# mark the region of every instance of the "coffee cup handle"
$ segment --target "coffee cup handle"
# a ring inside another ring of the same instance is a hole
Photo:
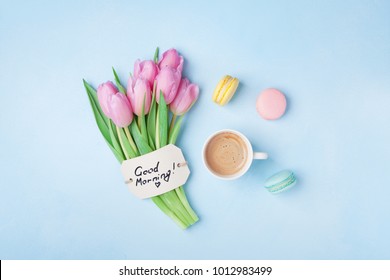
[[[268,154],[264,152],[254,152],[253,155],[253,159],[256,159],[263,160],[268,158]]]

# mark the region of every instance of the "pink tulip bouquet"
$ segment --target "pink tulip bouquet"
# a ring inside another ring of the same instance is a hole
[[[163,53],[162,58],[158,59],[158,48],[153,60],[136,61],[134,65],[134,73],[128,78],[127,88],[123,87],[114,69],[115,84],[109,81],[98,86],[97,91],[84,80],[84,84],[96,121],[97,125],[108,145],[119,162],[149,153],[166,145],[175,143],[179,133],[184,114],[189,110],[198,98],[199,90],[198,86],[192,83],[186,78],[182,78],[182,72],[184,60],[174,48]],[[183,229],[188,227],[198,221],[198,217],[189,204],[183,186],[151,198],[157,206]]]

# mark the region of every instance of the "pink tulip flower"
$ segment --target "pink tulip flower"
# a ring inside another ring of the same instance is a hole
[[[169,67],[163,67],[160,71],[158,75],[156,77],[156,95],[157,93],[156,99],[159,103],[160,91],[164,92],[163,93],[163,95],[166,103],[169,104],[173,101],[177,93],[181,78],[181,71],[178,71],[173,68]]]
[[[147,80],[149,83],[152,89],[155,78],[158,73],[158,69],[156,64],[155,62],[151,60],[147,60],[143,61],[137,60],[134,65],[134,78],[136,79],[141,78]]]
[[[108,100],[112,94],[113,95],[116,94],[118,91],[117,87],[110,81],[108,81],[105,83],[100,84],[97,90],[97,95],[100,106],[105,115],[109,118],[110,118],[108,108]]]
[[[144,113],[145,115],[149,113],[151,102],[151,86],[148,80],[138,77],[138,80],[134,77],[130,77],[128,81],[127,94],[133,111],[137,116],[141,116],[142,112],[142,107],[145,101]]]
[[[163,53],[162,58],[159,62],[159,66],[160,70],[165,67],[170,67],[182,72],[184,59],[183,58],[183,57],[178,54],[177,50],[172,48]]]
[[[107,104],[109,115],[113,122],[119,127],[126,127],[130,125],[133,119],[133,114],[131,106],[129,101],[125,95],[119,92],[115,93],[117,94],[112,95],[108,98],[108,102]]]
[[[196,101],[198,97],[199,93],[199,87],[195,84],[191,84],[189,80],[187,78],[183,78],[180,83],[178,91],[176,96],[172,103],[170,103],[170,109],[173,113],[174,114],[179,116],[185,114],[192,106]]]

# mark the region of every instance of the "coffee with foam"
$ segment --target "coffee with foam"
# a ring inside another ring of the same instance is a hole
[[[204,156],[207,165],[216,175],[229,177],[241,172],[245,166],[248,160],[248,150],[247,145],[243,139],[238,135],[234,133],[230,132],[223,132],[218,134],[211,138],[206,147]]]

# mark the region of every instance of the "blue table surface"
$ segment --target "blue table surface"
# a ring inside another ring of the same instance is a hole
[[[0,141],[0,259],[390,259],[390,205],[389,201],[390,117],[390,1],[168,1],[164,3],[147,1],[3,1],[0,13],[0,78],[1,82]],[[178,144],[187,157],[192,173],[185,187],[191,203],[201,220],[187,231],[182,231],[149,200],[143,201],[133,196],[123,183],[120,167],[98,131],[82,83],[83,77],[94,86],[113,78],[110,67],[114,66],[125,82],[136,58],[151,59],[157,46],[163,51],[175,46],[185,58],[184,75],[200,86],[200,98],[186,118]],[[270,160],[255,162],[248,173],[238,180],[226,182],[212,177],[202,165],[201,152],[204,141],[212,132],[225,128],[236,129],[247,135],[256,150],[269,152]],[[275,87],[287,94],[288,110],[279,121],[266,121],[258,116],[254,105],[259,92],[268,87]],[[283,168],[295,171],[299,182],[294,189],[277,196],[269,194],[263,187],[265,179]],[[238,77],[242,83],[229,105],[220,108],[211,101],[211,95],[219,79],[226,74]]]

